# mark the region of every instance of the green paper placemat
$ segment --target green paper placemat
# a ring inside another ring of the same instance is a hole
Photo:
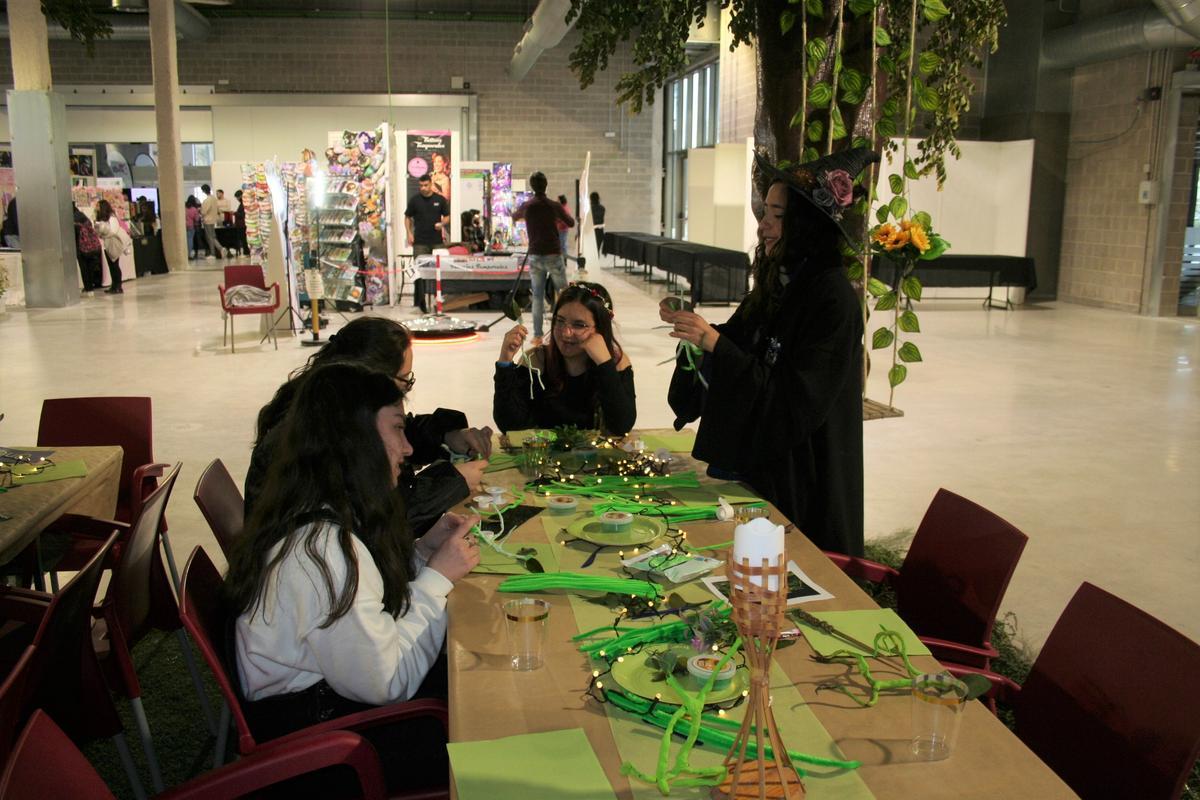
[[[715,505],[718,501],[718,497],[723,497],[731,504],[735,505],[741,503],[761,502],[762,498],[758,496],[750,489],[737,482],[727,481],[716,483],[704,484],[694,488],[671,488],[667,492],[677,500],[685,505]]]
[[[647,450],[651,452],[664,448],[671,452],[690,453],[694,447],[696,431],[689,429],[684,429],[673,433],[651,434],[640,435],[639,437],[644,443]]]
[[[480,563],[471,571],[474,573],[512,575],[529,573],[523,564],[490,548],[485,544],[480,545]],[[516,552],[523,548],[532,548],[536,550],[536,557],[547,573],[560,571],[554,545],[538,543],[510,542],[506,539],[500,543],[505,549]]]
[[[530,800],[534,798],[553,798],[565,800],[602,800],[616,796],[583,730],[571,729],[513,736],[500,739],[447,744],[458,800]]]
[[[489,463],[483,472],[487,473],[518,468],[521,457],[519,454],[514,454],[499,452],[494,452],[489,459]]]
[[[788,749],[841,760],[845,757],[781,667],[772,665],[771,689],[777,724]],[[622,760],[632,762],[644,772],[653,772],[661,742],[662,731],[610,705],[606,705],[605,710]],[[809,776],[805,779],[810,796],[838,800],[863,800],[874,797],[857,772],[802,764]],[[613,623],[614,616],[611,610],[575,594],[568,594],[569,600],[580,633]],[[622,577],[617,550],[609,549],[599,554],[592,565],[583,571]],[[692,751],[692,765],[707,767],[721,765],[725,756],[724,748],[697,746]],[[713,598],[698,580],[675,587],[666,587],[668,592],[677,592],[688,602],[704,602]],[[575,570],[592,549],[576,551],[574,545],[558,548],[562,570]],[[638,800],[663,800],[656,787],[631,777],[632,794]],[[671,797],[688,800],[710,797],[710,787],[676,787],[672,788]],[[542,515],[543,525],[549,541],[554,542],[561,526]],[[740,721],[744,713],[744,704],[729,712],[730,718]],[[622,627],[652,623],[657,620],[641,622],[625,620]],[[580,689],[586,685],[587,675],[580,673]],[[678,738],[672,746],[672,759],[679,745]]]
[[[875,636],[884,627],[901,635],[906,645],[908,655],[931,655],[930,651],[892,609],[868,609],[861,610],[812,612],[814,616],[832,625],[840,631],[868,645],[872,644]],[[838,650],[859,650],[835,636],[824,633],[805,624],[799,624],[799,628],[814,650],[821,655],[828,655]]]
[[[53,466],[38,473],[24,476],[15,474],[12,477],[13,485],[18,486],[55,481],[63,479],[85,477],[88,473],[85,461],[80,459],[57,462]]]

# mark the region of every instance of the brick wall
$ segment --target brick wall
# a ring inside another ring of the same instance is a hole
[[[571,194],[587,150],[592,152],[591,188],[600,193],[609,212],[609,229],[651,230],[656,167],[652,144],[654,114],[650,108],[635,117],[614,106],[612,86],[630,63],[627,52],[617,53],[593,86],[583,92],[568,66],[568,54],[578,38],[572,31],[558,47],[544,53],[522,82],[515,83],[504,74],[513,48],[522,35],[522,25],[510,23],[397,21],[390,23],[392,92],[450,92],[450,76],[462,76],[478,96],[479,158],[513,162],[514,176],[526,176],[537,168],[546,173],[552,194]],[[180,84],[212,85],[223,92],[385,93],[388,89],[384,23],[370,20],[216,19],[207,41],[178,43]],[[151,84],[149,41],[100,42],[91,60],[82,47],[70,41],[51,41],[50,49],[54,82],[64,84]],[[11,59],[7,39],[0,41],[0,83],[11,87]],[[618,132],[615,138],[604,137],[605,130]]]
[[[725,143],[743,142],[753,136],[758,94],[756,69],[757,65],[755,47],[750,44],[743,44],[731,53],[729,48],[732,38],[728,30],[728,11],[722,11],[722,34],[720,44],[719,89],[719,141]]]

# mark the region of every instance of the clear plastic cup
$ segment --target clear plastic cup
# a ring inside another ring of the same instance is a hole
[[[542,666],[544,659],[545,630],[550,608],[549,602],[536,598],[524,597],[504,602],[503,607],[513,669],[519,671],[536,670]]]
[[[918,760],[934,761],[948,758],[953,750],[966,704],[967,686],[961,681],[946,673],[920,675],[914,678],[912,693],[912,751]]]

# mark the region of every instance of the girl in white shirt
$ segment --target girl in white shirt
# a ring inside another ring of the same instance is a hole
[[[315,370],[305,380],[283,422],[281,442],[269,468],[263,490],[231,561],[225,585],[238,616],[235,631],[237,664],[247,715],[257,738],[267,739],[366,708],[439,693],[421,689],[426,677],[444,685],[444,666],[433,669],[442,649],[446,627],[446,595],[478,562],[478,546],[469,529],[479,520],[447,514],[415,544],[407,528],[402,500],[394,490],[403,460],[413,451],[404,434],[405,417],[401,392],[391,377],[342,363]],[[380,752],[387,773],[407,787],[446,784],[445,731],[429,718],[419,718],[365,733]]]

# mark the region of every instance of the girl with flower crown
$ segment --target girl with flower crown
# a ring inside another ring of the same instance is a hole
[[[879,155],[861,148],[832,155],[783,171],[759,156],[756,160],[761,182],[768,185],[758,229],[759,241],[753,266],[754,287],[726,324],[712,325],[693,312],[660,305],[660,317],[674,327],[670,335],[683,341],[667,399],[676,415],[675,428],[700,418],[693,456],[710,464],[710,474],[741,479],[781,510],[819,548],[861,556],[863,547],[862,408],[862,315],[860,303],[843,270],[841,218],[855,202],[854,178]]]
[[[600,284],[575,282],[559,293],[552,313],[552,334],[547,342],[528,352],[524,365],[514,363],[528,335],[527,329],[519,323],[505,335],[496,367],[493,416],[501,431],[570,425],[620,436],[630,431],[637,417],[632,365],[613,335],[612,298]]]

